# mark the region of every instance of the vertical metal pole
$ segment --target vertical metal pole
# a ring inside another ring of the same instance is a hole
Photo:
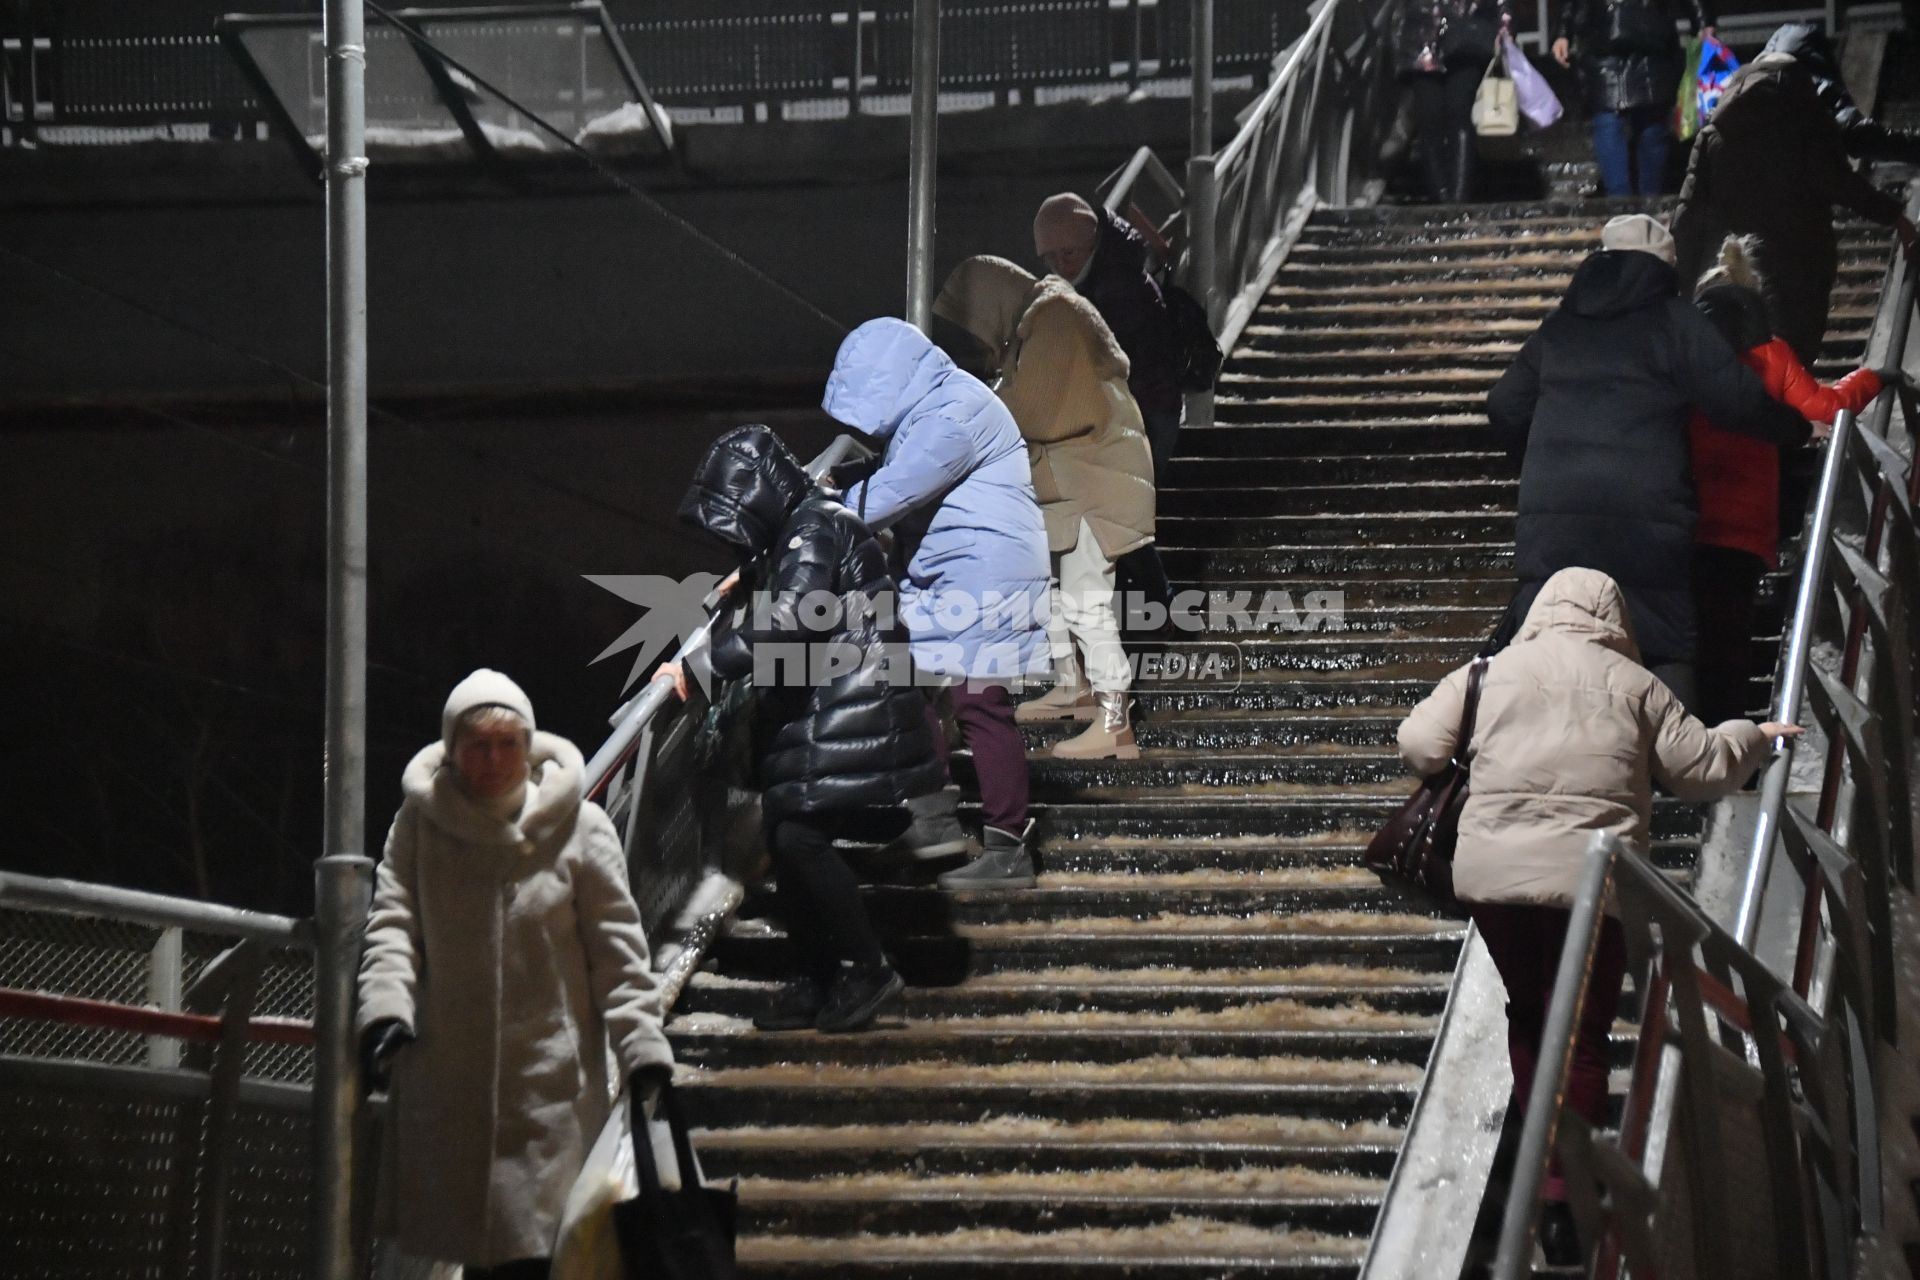
[[[935,232],[934,209],[936,180],[939,78],[940,0],[914,0],[912,15],[912,80],[911,84],[908,262],[906,318],[924,332],[931,332],[932,280]]]
[[[148,1000],[155,1008],[178,1013],[183,1007],[183,931],[178,928],[167,928],[160,931],[150,952],[148,983]],[[180,1066],[180,1040],[165,1036],[148,1036],[147,1062],[150,1067],[170,1069]]]
[[[1495,1262],[1490,1273],[1495,1280],[1521,1280],[1529,1275],[1541,1192],[1562,1107],[1568,1068],[1604,916],[1607,889],[1621,846],[1616,836],[1595,835],[1582,880],[1571,907],[1545,1027],[1541,1032],[1539,1056],[1519,1141]]]
[[[360,1096],[352,1040],[353,995],[359,943],[369,896],[371,865],[360,853],[365,832],[367,510],[366,362],[365,35],[361,0],[325,0],[327,134],[326,169],[328,352],[328,572],[325,803],[322,856],[316,868],[315,1250],[316,1280],[349,1280],[354,1268],[352,1229],[353,1134]]]
[[[1214,154],[1214,0],[1191,0],[1189,49],[1191,68],[1189,157],[1186,168],[1185,217],[1188,244],[1187,289],[1205,310],[1216,330],[1220,323],[1223,292],[1218,286],[1217,239],[1218,182]],[[1187,393],[1186,422],[1208,426],[1214,421],[1214,398],[1211,390]]]

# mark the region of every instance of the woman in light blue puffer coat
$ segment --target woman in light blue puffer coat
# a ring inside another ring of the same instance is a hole
[[[1032,885],[1035,873],[1026,845],[1029,782],[1024,743],[1015,722],[1009,685],[1050,668],[1045,632],[1049,569],[1046,532],[1032,486],[1025,443],[1004,404],[983,382],[961,370],[920,331],[899,319],[885,318],[863,323],[841,345],[822,405],[836,420],[886,442],[882,464],[868,479],[850,488],[843,501],[875,529],[893,529],[901,562],[900,602],[916,669],[946,682],[957,722],[973,755],[983,798],[983,858],[942,878],[944,887]],[[944,846],[925,826],[945,816],[917,812],[910,847]]]

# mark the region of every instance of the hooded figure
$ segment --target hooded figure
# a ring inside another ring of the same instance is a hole
[[[917,664],[951,683],[943,694],[972,753],[981,793],[985,857],[942,880],[985,873],[1002,887],[1030,887],[1036,880],[1026,840],[1030,783],[1024,740],[1014,720],[1010,684],[1046,670],[1045,624],[1049,574],[1045,527],[1034,494],[1024,443],[1009,409],[981,381],[962,371],[921,332],[901,320],[869,320],[844,340],[826,389],[823,406],[835,419],[887,442],[882,462],[875,474],[849,491],[847,501],[877,527],[895,526],[907,561],[900,594]],[[916,814],[904,850],[918,857],[949,847],[956,828],[949,814]]]
[[[1813,77],[1795,58],[1777,52],[1762,55],[1736,73],[1709,123],[1697,137],[1673,220],[1681,279],[1694,281],[1711,265],[1727,235],[1753,236],[1758,240],[1756,266],[1769,282],[1775,332],[1784,337],[1804,365],[1818,362],[1839,258],[1832,211],[1837,204],[1879,225],[1895,227],[1912,253],[1917,235],[1900,204],[1850,165],[1839,125],[1817,94]]]
[[[833,846],[841,821],[860,809],[889,809],[942,787],[945,771],[893,612],[885,557],[870,531],[835,496],[816,487],[783,443],[767,427],[752,424],[720,436],[702,461],[680,510],[680,517],[728,545],[760,591],[741,622],[719,619],[710,654],[715,675],[730,679],[753,674],[759,698],[759,776],[781,919],[798,951],[798,972],[755,1024],[766,1030],[852,1031],[866,1025],[903,984],[886,959],[851,872]]]
[[[1111,603],[1116,584],[1115,559],[1151,543],[1155,524],[1152,464],[1138,409],[1126,385],[1129,362],[1096,310],[1057,275],[1038,280],[1015,264],[995,257],[975,257],[958,265],[933,306],[935,313],[962,326],[980,342],[1001,378],[995,387],[1026,439],[1035,492],[1044,517],[1058,585],[1048,621],[1056,687],[1018,709],[1018,721],[1094,716],[1097,723],[1079,737],[1056,745],[1053,754],[1069,759],[1136,755],[1126,695],[1132,679]]]
[[[1690,576],[1697,513],[1689,462],[1688,412],[1697,406],[1725,428],[1777,444],[1798,445],[1809,434],[1805,420],[1774,400],[1711,323],[1678,295],[1674,269],[1654,252],[1605,249],[1580,265],[1561,304],[1531,337],[1488,396],[1489,421],[1523,459],[1518,508],[1516,570],[1521,586],[1510,617],[1522,618],[1543,584],[1558,571],[1575,565],[1601,570],[1619,583],[1648,665],[1689,698],[1695,635]]]
[[[1833,44],[1817,25],[1792,21],[1781,26],[1770,37],[1762,53],[1781,53],[1796,59],[1812,77],[1819,102],[1836,121],[1847,154],[1852,158],[1920,165],[1920,133],[1883,124],[1862,112],[1848,91]]]
[[[900,319],[882,318],[862,324],[842,343],[822,403],[833,418],[886,443],[882,465],[870,478],[850,488],[844,501],[875,531],[893,526],[907,565],[900,583],[902,610],[911,632],[914,662],[923,670],[947,679],[973,678],[1009,682],[1045,667],[1043,625],[1048,574],[1045,530],[1034,493],[1023,440],[1011,415],[989,388],[959,368],[922,333]],[[987,609],[990,595],[1002,603],[999,609]]]
[[[1471,789],[1460,820],[1454,867],[1454,888],[1468,908],[1506,987],[1514,1108],[1525,1111],[1570,911],[1596,833],[1612,833],[1646,850],[1654,779],[1683,800],[1708,801],[1735,791],[1768,756],[1770,733],[1798,730],[1734,720],[1711,730],[1685,712],[1669,689],[1640,665],[1622,593],[1607,575],[1588,569],[1565,569],[1545,583],[1513,644],[1491,659],[1484,676],[1473,737],[1462,762],[1471,766]],[[1604,1120],[1608,1096],[1609,1039],[1625,971],[1625,944],[1617,919],[1605,920],[1580,1015],[1566,1103],[1593,1125]],[[1429,777],[1460,753],[1457,737],[1469,672],[1465,667],[1448,675],[1399,727],[1399,750],[1411,770]],[[1541,1235],[1549,1259],[1557,1264],[1578,1256],[1563,1180],[1555,1170],[1546,1182]]]
[[[661,1026],[660,994],[615,827],[598,805],[583,799],[584,760],[571,742],[533,728],[531,704],[516,684],[498,672],[480,671],[456,687],[443,713],[443,738],[420,750],[403,773],[404,797],[379,866],[360,974],[358,1025],[375,1080],[391,1066],[383,1214],[406,1253],[481,1267],[551,1256],[567,1195],[608,1115],[607,1046],[628,1075],[662,1076],[674,1061]],[[524,762],[497,794],[479,794],[457,766],[464,740],[491,710]]]
[[[769,738],[760,758],[758,779],[768,817],[872,807],[889,808],[941,786],[942,775],[898,625],[881,625],[894,614],[885,558],[872,534],[836,496],[818,488],[770,427],[750,424],[724,434],[710,447],[679,510],[680,519],[725,543],[753,572],[762,600],[736,627],[723,617],[712,641],[711,660],[715,675],[730,680],[756,672],[755,652],[763,646],[790,645],[807,672],[846,668],[828,680],[799,683],[757,681]],[[838,599],[834,615],[820,622],[804,601]],[[786,665],[761,664],[770,676],[785,676]]]

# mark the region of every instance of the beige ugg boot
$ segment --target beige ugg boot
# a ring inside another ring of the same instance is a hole
[[[1015,709],[1016,724],[1030,724],[1065,719],[1086,721],[1095,718],[1096,708],[1092,691],[1083,680],[1077,662],[1061,671],[1059,680],[1043,696],[1020,703]]]
[[[1093,694],[1099,714],[1092,724],[1079,735],[1056,744],[1051,753],[1055,759],[1136,759],[1140,754],[1130,722],[1130,695],[1124,691]]]

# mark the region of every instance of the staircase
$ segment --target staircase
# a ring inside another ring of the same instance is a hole
[[[1214,427],[1190,428],[1162,496],[1161,543],[1175,583],[1226,592],[1343,590],[1345,628],[1239,636],[1240,681],[1138,687],[1140,760],[1033,763],[1042,880],[1035,891],[941,894],[929,887],[874,887],[871,906],[912,986],[899,1015],[860,1035],[759,1034],[746,1021],[785,970],[786,941],[769,919],[736,919],[670,1025],[708,1174],[742,1180],[741,1258],[747,1275],[789,1277],[1354,1277],[1445,1002],[1463,928],[1383,889],[1356,864],[1363,841],[1410,788],[1392,747],[1397,722],[1440,676],[1472,655],[1509,595],[1515,473],[1487,436],[1482,397],[1595,242],[1604,205],[1328,210],[1316,216],[1233,355]],[[1878,235],[1850,234],[1827,354],[1835,363],[1859,357],[1883,258]],[[1656,856],[1683,872],[1699,839],[1699,811],[1663,802],[1655,817]],[[1159,642],[1162,652],[1220,648],[1212,637]],[[1036,748],[1065,734],[1066,726],[1032,734]]]

